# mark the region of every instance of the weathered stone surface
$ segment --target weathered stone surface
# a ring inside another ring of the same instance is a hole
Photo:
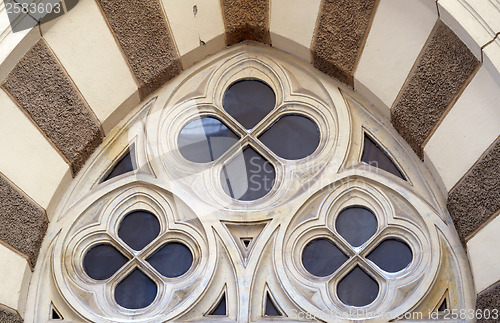
[[[73,174],[77,173],[83,165],[88,157],[101,142],[103,137],[99,123],[78,92],[71,80],[43,40],[37,43],[19,62],[2,85],[27,113],[43,132],[62,153],[70,164]]]
[[[492,311],[495,309],[500,311],[500,282],[489,288],[478,295],[476,309],[481,309],[483,314],[488,309],[491,315],[490,315],[489,319],[481,318],[482,319],[477,319],[477,323],[483,323],[498,322],[498,319],[492,319],[494,314]]]
[[[0,323],[21,323],[25,321],[18,315],[18,314],[8,310],[4,309],[0,307]]]
[[[424,49],[419,60],[410,75],[391,111],[391,120],[394,126],[410,145],[419,157],[423,159],[423,144],[431,134],[431,132],[465,84],[475,70],[479,63],[472,53],[453,31],[441,22],[439,22],[431,35],[427,45]]]
[[[45,215],[45,211],[25,197],[22,193],[0,174],[0,239],[27,256],[34,267],[38,256],[40,247],[48,225],[48,221]]]
[[[266,44],[271,44],[269,28],[270,10],[269,0],[221,0],[225,24],[227,40],[226,38],[227,45],[231,45],[246,40],[251,40]]]
[[[368,31],[371,20],[376,8],[376,0],[324,0],[320,10],[316,32],[313,38],[312,52],[313,56],[313,65],[323,72],[353,87],[353,76],[356,64],[361,54],[364,41]]]
[[[462,179],[457,184],[449,194],[447,205],[449,211],[461,239],[465,241],[466,237],[480,227],[494,214],[500,209],[500,183],[499,179],[500,169],[500,138],[495,143],[490,149]]]
[[[140,85],[140,94],[143,99],[172,78],[179,74],[182,69],[179,56],[161,7],[159,0],[144,1],[140,0],[99,0],[105,16],[109,23]]]

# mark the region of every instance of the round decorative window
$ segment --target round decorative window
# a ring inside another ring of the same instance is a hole
[[[443,310],[473,308],[474,296],[468,264],[436,184],[423,165],[388,123],[379,118],[353,91],[316,71],[307,64],[278,51],[261,45],[243,44],[226,50],[189,70],[163,88],[116,127],[73,182],[53,216],[42,252],[43,260],[36,270],[36,283],[31,285],[26,322],[62,319],[72,321],[105,322],[227,321],[240,322],[269,321],[299,322],[315,320],[324,322],[355,321],[431,320]]]
[[[276,96],[270,86],[258,79],[243,79],[235,82],[226,89],[222,104],[218,114],[208,111],[200,117],[196,115],[180,131],[177,144],[180,152],[187,161],[198,163],[207,163],[221,159],[223,164],[220,170],[220,184],[227,195],[234,199],[242,201],[252,201],[264,197],[273,187],[276,180],[276,171],[274,165],[268,160],[274,160],[282,170],[288,160],[299,160],[311,156],[320,144],[320,132],[316,123],[307,116],[307,110],[292,109],[284,104],[276,105]],[[242,171],[246,174],[247,178],[242,178]],[[277,106],[275,114],[270,112]]]

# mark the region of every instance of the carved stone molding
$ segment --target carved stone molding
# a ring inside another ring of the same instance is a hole
[[[466,257],[438,189],[427,170],[393,128],[379,119],[347,88],[314,70],[311,66],[266,46],[245,44],[233,47],[186,71],[141,107],[111,133],[78,175],[58,208],[41,251],[43,258],[36,270],[31,287],[26,322],[45,320],[53,307],[67,320],[99,322],[121,322],[200,321],[235,322],[273,321],[300,322],[315,319],[328,322],[337,320],[354,311],[360,319],[371,321],[388,321],[418,310],[426,317],[446,295],[450,308],[474,308],[472,281]],[[224,190],[220,175],[224,166],[239,156],[245,147],[251,147],[274,167],[276,176],[272,188],[262,197],[248,201],[230,197]],[[237,142],[211,162],[197,163],[187,160],[180,151],[178,136],[187,123],[201,116],[213,116],[239,137]],[[259,139],[261,134],[275,125],[281,115],[303,115],[316,124],[320,135],[318,146],[308,157],[296,160],[281,158]],[[253,129],[246,129],[223,108],[224,92],[236,81],[250,78],[264,81],[275,93],[276,105]],[[143,249],[135,250],[127,245],[117,232],[123,218],[133,210],[143,210],[155,215],[159,222],[159,234]],[[308,243],[317,238],[326,238],[345,254],[346,260],[338,269],[324,277],[313,276],[303,265],[303,253]],[[136,268],[157,286],[156,298],[147,306],[136,310],[120,306],[114,297],[116,287]],[[165,278],[146,260],[169,241],[181,242],[190,250],[193,258],[191,268],[177,278]],[[373,234],[358,246],[352,246],[335,226],[339,214],[350,207],[360,207],[372,212],[376,220],[376,228]],[[110,245],[126,258],[125,263],[108,278],[96,282],[86,273],[83,259],[91,248],[102,243]],[[358,266],[378,287],[377,294],[367,306],[349,306],[338,295],[338,285]],[[370,254],[389,238],[405,244],[412,251],[410,263],[400,271],[388,272],[370,259]],[[402,178],[361,160],[364,137],[367,133],[400,171]],[[111,178],[107,177],[115,166],[132,149],[133,170]]]

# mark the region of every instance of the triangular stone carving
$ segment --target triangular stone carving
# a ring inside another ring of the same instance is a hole
[[[246,237],[248,238],[241,238],[241,240],[243,243],[246,249],[248,249],[253,239],[254,238],[250,238]]]
[[[225,289],[221,296],[218,300],[216,305],[212,308],[208,315],[209,316],[227,316],[227,307],[226,296],[226,292]]]
[[[363,155],[362,153],[361,161],[369,165],[379,168],[388,172],[405,180],[407,180],[399,168],[387,152],[373,139],[365,133],[364,138]]]
[[[63,318],[62,316],[52,303],[51,302],[50,311],[50,320],[63,320]]]
[[[266,226],[270,221],[264,221],[262,222],[244,222],[240,223],[234,222],[222,222],[226,227],[233,238],[233,239],[239,250],[245,266],[248,262],[251,252],[258,238]]]
[[[447,300],[445,297],[442,302],[438,309],[439,313],[440,312],[444,311],[448,309],[447,304]]]
[[[266,291],[265,306],[265,310],[264,315],[267,316],[272,316],[276,317],[283,316],[283,313],[275,303],[272,296],[269,290]]]
[[[119,160],[104,178],[102,181],[103,182],[120,175],[136,170],[135,153],[135,148],[132,144],[120,158]]]
[[[449,296],[449,290],[447,289],[445,293],[443,295],[441,299],[436,307],[436,311],[441,312],[443,312],[447,310],[451,310],[448,305],[450,303],[448,302]]]

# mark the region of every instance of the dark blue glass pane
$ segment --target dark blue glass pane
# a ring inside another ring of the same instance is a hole
[[[119,270],[128,260],[128,259],[119,252],[116,248],[109,244],[100,244],[90,249],[85,255],[83,261],[84,269],[88,276],[96,280],[104,280],[109,278]]]
[[[146,307],[154,301],[157,293],[157,285],[147,276],[138,269],[136,269],[126,277],[119,283],[117,285],[115,289],[115,299],[117,303],[123,307],[130,309],[138,309]]]
[[[157,237],[160,231],[160,224],[156,216],[147,211],[140,210],[138,211],[133,211],[125,216],[120,225],[118,232],[119,237],[132,248],[135,250],[140,251]]]
[[[340,300],[347,305],[360,307],[365,306],[373,302],[376,298],[379,291],[379,287],[377,282],[357,265],[353,270],[346,275],[339,283],[337,287],[337,293]]]
[[[275,170],[271,163],[265,159],[252,148],[247,148],[239,155],[223,167],[221,174],[221,181],[224,191],[233,198],[244,201],[251,201],[262,197],[270,191],[274,184],[276,175]]]
[[[377,144],[370,138],[365,134],[363,152],[361,160],[362,161],[368,164],[386,171],[395,175],[405,180],[406,179],[385,151]]]
[[[212,312],[209,315],[219,316],[223,316],[227,315],[226,297],[225,293],[224,293],[219,301],[219,302]]]
[[[368,209],[361,207],[349,207],[339,213],[336,222],[336,230],[345,240],[355,247],[361,246],[364,243],[377,231],[377,220],[374,214]]]
[[[411,263],[413,256],[412,252],[408,245],[401,241],[394,239],[386,239],[379,244],[367,257],[383,270],[389,272],[397,272],[407,267]]]
[[[442,312],[447,310],[447,302],[446,297],[442,302],[438,309],[438,311]]]
[[[272,111],[275,105],[276,101],[275,95],[273,91],[268,85],[261,81],[257,80],[242,80],[231,85],[226,91],[223,101],[223,106],[225,110],[243,126],[248,129],[252,128],[260,122],[268,113]]]
[[[55,320],[63,320],[62,316],[53,308],[52,308],[51,312],[50,319]]]
[[[239,140],[238,136],[219,120],[211,117],[202,117],[194,120],[187,124],[181,131],[178,138],[178,146],[181,154],[188,160],[199,163],[204,163],[214,161],[224,153]]]
[[[320,141],[320,135],[318,127],[312,120],[306,117],[298,115],[286,115],[281,117],[267,130],[258,139],[276,154],[282,158],[292,160],[302,159],[312,154],[318,146]]]
[[[270,297],[268,293],[266,293],[266,300],[265,315],[268,316],[282,316],[282,314],[278,309]]]
[[[193,256],[188,247],[183,244],[176,242],[172,242],[166,244],[146,260],[164,276],[169,278],[178,277],[187,272],[192,265],[193,261]]]
[[[337,270],[348,258],[331,240],[324,238],[320,238],[314,240],[307,244],[303,251],[302,257],[302,261],[305,269],[314,276],[323,277],[328,276]]]
[[[135,164],[133,160],[133,152],[129,151],[119,160],[111,171],[105,178],[103,182],[108,180],[112,178],[126,173],[131,172],[135,169],[136,169]]]

